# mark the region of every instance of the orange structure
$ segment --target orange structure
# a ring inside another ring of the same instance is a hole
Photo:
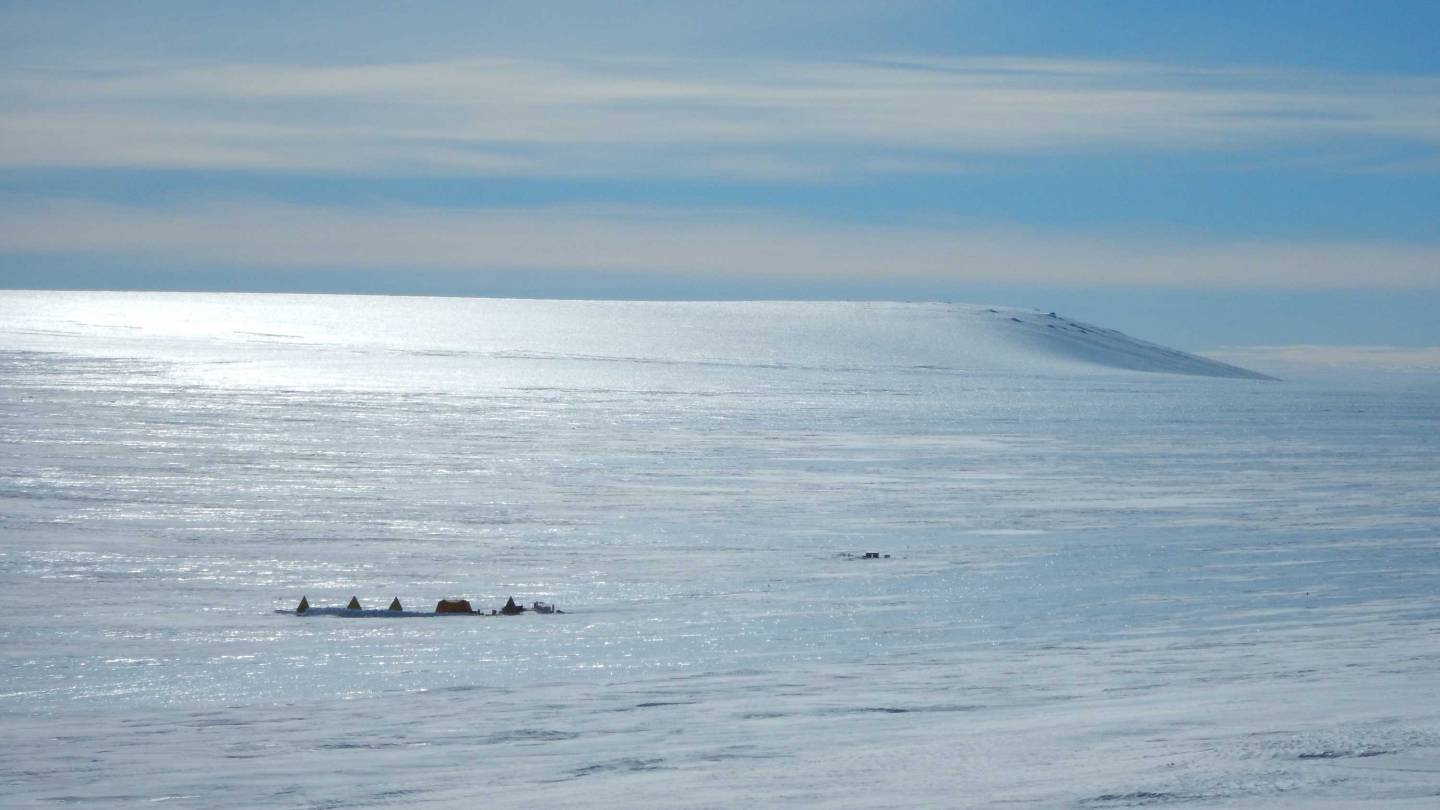
[[[442,599],[437,604],[435,610],[436,614],[443,613],[461,613],[466,614],[473,613],[470,603],[464,599]]]

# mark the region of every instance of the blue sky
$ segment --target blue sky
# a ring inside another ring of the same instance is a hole
[[[0,286],[33,288],[202,289],[651,298],[868,298],[966,300],[1053,309],[1191,349],[1260,344],[1440,345],[1440,89],[1440,2],[843,2],[820,3],[251,3],[222,9],[194,3],[0,3]]]

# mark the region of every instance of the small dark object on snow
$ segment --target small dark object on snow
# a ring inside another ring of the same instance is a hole
[[[403,607],[398,597],[395,597],[389,607],[389,611],[403,612]]]
[[[296,609],[296,614],[302,614],[309,610],[310,606],[306,597],[302,595],[302,599]]]
[[[556,612],[554,605],[539,601],[535,601],[532,606],[533,611],[538,614],[552,614]]]
[[[361,610],[363,609],[356,596],[352,596],[352,598],[347,605],[346,609],[351,610]]]
[[[470,603],[464,599],[442,599],[437,604],[435,610],[436,614],[446,614],[450,613],[463,614],[468,614],[473,613]]]
[[[864,559],[876,559],[880,558],[880,554],[877,552],[864,552]]]
[[[525,612],[525,607],[515,604],[513,597],[509,597],[504,607],[501,608],[500,612],[504,615],[515,615]]]

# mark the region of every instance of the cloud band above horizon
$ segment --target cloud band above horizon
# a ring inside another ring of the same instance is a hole
[[[370,208],[254,202],[143,206],[68,200],[8,200],[0,203],[0,254],[120,256],[203,267],[223,264],[271,268],[386,269],[545,271],[577,269],[663,275],[791,280],[812,279],[1066,284],[1215,289],[1440,289],[1440,246],[1399,242],[1244,240],[1107,236],[1023,227],[925,227],[845,223],[777,216],[763,211],[560,206],[542,207],[451,208],[386,206]]]

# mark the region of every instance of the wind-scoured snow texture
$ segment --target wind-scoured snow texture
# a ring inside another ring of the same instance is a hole
[[[937,304],[660,304],[206,295],[1,293],[0,310],[0,788],[6,806],[449,807],[487,803],[544,807],[1431,807],[1440,793],[1440,512],[1440,384],[1422,378],[1388,389],[1135,372],[1068,356],[1054,341],[1104,345],[1047,314]],[[417,614],[444,597],[466,597],[478,610],[543,599],[568,612],[514,617],[349,615],[335,610],[353,595],[371,609],[398,599]],[[292,615],[303,594],[318,614]]]

